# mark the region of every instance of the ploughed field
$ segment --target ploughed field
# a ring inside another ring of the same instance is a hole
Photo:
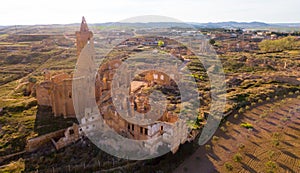
[[[248,110],[243,113],[237,114],[227,119],[212,139],[207,145],[201,147],[174,172],[192,172],[198,170],[206,170],[203,172],[249,172],[253,173],[268,172],[300,172],[300,145],[299,141],[300,133],[300,97],[296,98],[281,98],[273,101],[253,108]]]

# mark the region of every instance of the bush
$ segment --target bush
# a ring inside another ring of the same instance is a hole
[[[244,111],[243,107],[242,109],[241,107],[238,111],[238,113],[243,113]]]
[[[206,146],[205,144],[205,148],[207,151],[211,150],[211,145],[207,144]]]
[[[236,119],[238,119],[239,115],[237,114],[235,114],[234,117]]]
[[[274,171],[277,167],[276,163],[272,161],[269,161],[265,163],[265,165],[267,168],[267,172],[272,173],[270,172],[274,172]]]
[[[219,140],[219,137],[217,136],[213,136],[213,141],[215,141]]]
[[[275,132],[272,134],[273,138],[278,139],[280,138],[281,134],[279,132]]]
[[[272,159],[275,154],[275,152],[273,151],[268,151],[268,155],[269,159]]]
[[[221,129],[220,130],[224,132],[227,132],[227,129],[223,126],[219,128]]]
[[[238,144],[239,149],[241,150],[245,148],[245,145],[243,143],[239,143],[241,144]]]
[[[253,128],[253,125],[249,123],[241,123],[240,126],[245,128],[249,129]]]
[[[230,126],[232,124],[228,121],[226,121],[226,126]]]
[[[273,142],[273,146],[277,147],[278,145],[279,147],[279,143],[280,144],[278,140],[274,140]]]
[[[232,171],[233,169],[233,167],[231,163],[226,162],[224,165],[225,169],[228,171]]]
[[[233,160],[236,162],[241,162],[242,160],[242,155],[239,153],[238,153],[233,156]]]
[[[213,45],[216,43],[214,39],[210,39],[209,42],[212,46]]]

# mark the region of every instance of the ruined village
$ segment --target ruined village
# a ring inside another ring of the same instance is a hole
[[[298,147],[299,123],[299,67],[300,62],[299,51],[299,32],[286,32],[269,29],[228,27],[224,28],[187,28],[178,26],[152,27],[137,27],[132,29],[128,26],[106,26],[87,23],[83,16],[80,24],[64,26],[54,25],[19,27],[8,27],[0,30],[1,69],[0,74],[0,116],[1,138],[0,159],[1,165],[8,166],[20,164],[24,172],[101,172],[189,172],[195,164],[207,171],[217,171],[250,172],[254,170],[267,171],[299,170],[297,153],[292,147]],[[197,58],[198,52],[213,52],[222,64],[226,89],[222,96],[226,96],[226,104],[222,112],[223,116],[217,131],[205,145],[199,146],[197,142],[211,115],[210,109],[213,97],[209,74],[218,71],[219,67],[211,64],[206,65]],[[132,147],[130,152],[139,155],[152,154],[160,157],[147,160],[131,159],[121,152],[115,157],[109,152],[102,151],[99,146],[110,148],[114,151],[122,151],[127,144],[119,143],[108,135],[112,130],[123,140],[144,141],[136,148]],[[181,94],[180,86],[198,86],[195,90],[191,89],[188,93],[196,93],[200,105],[189,104]],[[154,67],[149,58],[154,57],[160,61],[159,66],[160,70],[146,70]],[[163,94],[165,99],[152,99],[153,90]],[[174,38],[187,38],[194,38],[185,45]],[[182,76],[179,72],[185,68],[192,74]],[[127,70],[122,71],[127,62],[134,63]],[[193,82],[187,82],[188,77],[193,77]],[[157,104],[157,110],[153,108],[152,104]],[[165,151],[163,155],[158,155],[160,151]],[[170,61],[173,66],[167,66]],[[143,68],[137,70],[138,65]]]

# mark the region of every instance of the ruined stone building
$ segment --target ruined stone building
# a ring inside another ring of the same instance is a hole
[[[49,142],[53,142],[52,143],[57,150],[58,150],[79,140],[83,135],[80,130],[80,129],[79,125],[78,125],[74,123],[74,124],[66,129],[63,129],[56,131],[40,136],[34,138],[28,139],[26,147],[26,151],[31,152],[35,151],[41,147],[43,145]]]
[[[67,74],[65,73],[61,73],[63,74],[58,74],[51,77],[50,76],[47,78],[36,87],[36,96],[38,103],[38,105],[43,106],[50,106],[55,117],[56,116],[63,116],[64,118],[75,117],[75,112],[73,107],[72,96],[72,75]],[[48,75],[47,73],[46,76]]]
[[[80,31],[78,31],[74,34],[76,34],[76,42],[77,52],[77,56],[79,56],[82,50],[87,43],[92,39],[93,35],[93,34],[89,29],[87,25],[86,21],[84,17],[82,17],[81,28],[80,26]]]
[[[84,65],[81,67],[76,67],[78,71],[83,71],[77,76],[64,73],[52,76],[48,73],[45,73],[45,80],[36,87],[36,96],[39,105],[51,106],[55,116],[62,116],[66,118],[71,117],[76,117],[73,103],[77,107],[81,106],[85,110],[79,110],[79,117],[82,117],[80,127],[74,126],[67,129],[63,133],[59,132],[60,136],[50,136],[51,140],[57,149],[61,148],[79,139],[82,134],[78,132],[82,130],[86,133],[92,133],[93,130],[99,130],[99,124],[94,124],[95,120],[99,120],[99,115],[94,115],[91,110],[96,108],[100,110],[103,119],[106,124],[121,136],[131,139],[140,140],[147,140],[143,146],[153,152],[157,150],[160,145],[165,144],[174,152],[178,149],[179,145],[184,143],[187,139],[188,131],[187,123],[178,117],[175,112],[164,110],[164,111],[147,114],[151,108],[149,101],[149,93],[144,92],[157,85],[168,87],[173,86],[172,78],[174,78],[175,73],[170,73],[166,74],[162,72],[153,70],[148,71],[143,74],[144,77],[140,80],[132,80],[127,74],[120,83],[117,92],[123,91],[122,86],[126,84],[130,86],[128,93],[130,97],[120,99],[120,105],[113,105],[111,93],[113,78],[116,71],[122,63],[121,59],[115,58],[107,61],[101,65],[97,72],[95,87],[85,85],[93,80],[93,71],[94,67],[91,67],[93,55],[89,58],[85,58],[85,54],[90,57],[91,50],[85,50],[85,45],[89,45],[88,47],[93,49],[93,33],[89,30],[84,17],[81,24],[80,31],[76,32],[77,56],[83,56],[84,58],[80,58],[78,63]],[[121,109],[125,108],[131,111],[126,113],[129,118],[135,119],[156,120],[147,125],[140,125],[136,123],[131,123],[126,119],[120,115],[115,106]],[[79,92],[84,90],[91,90],[87,99],[81,99],[83,93]],[[73,85],[73,91],[76,92],[76,99],[72,97],[72,81],[81,85]],[[97,105],[90,104],[90,99],[96,100]],[[79,99],[79,102],[72,102]],[[172,48],[177,54],[176,49]],[[173,68],[174,72],[178,69]],[[109,141],[108,139],[108,145],[111,145]],[[31,140],[33,144],[35,140]]]
[[[178,117],[173,111],[168,111],[156,112],[152,114],[147,114],[151,108],[149,101],[149,93],[146,92],[153,87],[158,86],[170,87],[175,84],[172,81],[176,73],[166,74],[162,72],[154,70],[150,70],[142,73],[143,79],[135,80],[131,80],[129,76],[124,74],[129,74],[129,72],[123,71],[124,75],[121,81],[118,81],[118,88],[113,91],[117,94],[124,94],[126,91],[130,96],[129,98],[123,97],[117,100],[122,103],[116,105],[112,101],[112,89],[113,78],[117,70],[123,62],[118,59],[113,59],[101,65],[98,71],[96,83],[96,100],[103,119],[107,125],[119,134],[126,138],[138,140],[146,140],[144,147],[148,148],[150,151],[155,152],[159,146],[167,143],[174,153],[178,149],[179,145],[184,143],[187,139],[188,129],[186,122]],[[97,117],[96,115],[90,116],[90,115],[82,119],[82,124],[88,123],[92,119]],[[130,123],[133,122],[140,122],[136,120],[145,120],[143,121],[151,120],[152,123],[148,125],[141,125],[137,123]],[[119,110],[129,110],[124,114],[128,115],[125,118],[121,116]],[[123,88],[122,85],[128,85],[129,82],[130,89]],[[94,128],[88,126],[89,131]],[[178,70],[175,66],[172,70]],[[89,111],[90,114],[93,114]]]
[[[45,78],[43,82],[36,86],[36,97],[39,105],[44,106],[48,106],[52,107],[52,109],[54,116],[62,116],[65,118],[76,117],[73,104],[72,97],[72,80],[73,76],[70,74],[63,73],[52,76],[49,72],[45,72]],[[80,30],[76,32],[76,39],[77,55],[79,56],[81,51],[93,36],[92,32],[88,28],[87,24],[83,16],[81,25]]]

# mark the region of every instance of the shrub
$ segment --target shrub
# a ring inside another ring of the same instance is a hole
[[[240,126],[245,128],[249,129],[253,128],[253,125],[249,123],[241,123]]]
[[[207,151],[210,150],[211,150],[211,145],[207,144],[206,143],[205,148]]]
[[[239,153],[238,153],[233,156],[233,160],[236,162],[241,162],[242,160],[242,155]]]
[[[269,173],[273,173],[274,171],[277,167],[276,163],[272,161],[269,161],[265,163],[266,169],[267,167],[267,172]]]
[[[276,168],[276,163],[272,161],[269,161],[265,163],[266,166],[270,168]]]
[[[232,124],[228,121],[226,121],[226,126],[230,126]]]
[[[279,143],[280,144],[278,140],[274,140],[273,142],[273,146],[277,147],[278,145],[279,147]]]
[[[232,171],[233,169],[233,167],[231,163],[226,162],[224,165],[225,169],[228,171]]]
[[[274,99],[278,99],[278,96],[275,96]]]
[[[259,98],[258,103],[262,103],[263,101],[264,100],[260,99]]]
[[[235,114],[234,117],[236,119],[240,116],[237,114]]]
[[[244,111],[243,107],[242,109],[241,107],[238,111],[239,113],[243,113]]]
[[[219,140],[219,137],[217,136],[213,136],[213,141],[215,141]]]
[[[248,110],[251,108],[248,106],[246,106],[245,109]]]
[[[275,152],[270,150],[269,152],[268,150],[268,155],[269,159],[272,159],[275,153]]]
[[[255,106],[256,104],[257,103],[253,102],[252,101],[251,106]]]
[[[245,145],[243,143],[239,143],[241,144],[238,144],[239,149],[241,150],[245,148]]]
[[[219,128],[221,129],[220,130],[224,132],[227,132],[226,128],[223,126]]]
[[[267,96],[266,101],[270,101],[270,98],[268,97]]]
[[[280,135],[280,133],[279,132],[275,132],[272,134],[273,138],[278,139],[279,139]]]

